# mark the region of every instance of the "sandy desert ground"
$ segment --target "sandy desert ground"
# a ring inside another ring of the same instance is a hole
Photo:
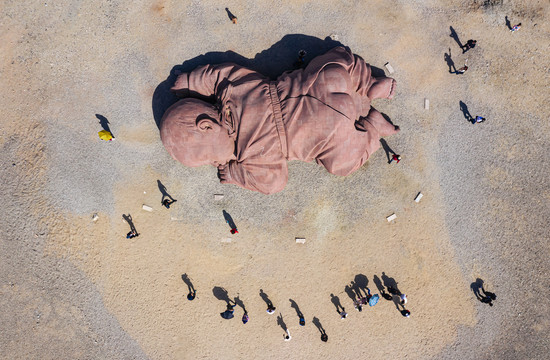
[[[550,148],[550,3],[544,0],[313,1],[144,1],[0,1],[0,109],[2,205],[0,209],[0,358],[9,359],[349,359],[368,356],[416,359],[548,359],[550,352],[550,292],[549,288]],[[403,130],[385,141],[404,158],[399,164],[388,165],[385,152],[379,149],[362,169],[347,178],[334,177],[315,164],[289,162],[289,182],[284,192],[267,196],[217,182],[215,168],[187,169],[171,159],[160,141],[156,120],[172,99],[165,93],[176,69],[189,69],[204,62],[239,61],[274,77],[290,67],[299,49],[308,50],[307,60],[335,45],[331,35],[380,70],[390,61],[399,87],[393,101],[378,100],[373,104]],[[352,281],[368,278],[368,287],[377,292],[374,277],[384,274],[396,281],[409,300],[410,318],[403,318],[392,302],[383,300],[376,306],[357,313],[345,288]],[[226,308],[217,288],[225,288],[231,300],[238,296],[251,318],[245,326],[239,321],[244,309],[237,307],[235,320],[223,320],[219,314]],[[469,286],[479,277],[498,296],[493,308],[477,301]],[[101,128],[96,113],[106,118],[117,141],[101,142],[96,134]],[[462,76],[450,74],[444,55],[450,51],[456,66],[468,59],[469,70]],[[168,210],[160,207],[159,179],[178,202]],[[449,34],[452,25],[462,42],[476,38],[478,46],[464,54]],[[130,213],[140,236],[128,241],[122,215]],[[485,124],[468,124],[458,102],[466,103],[471,114],[487,117]],[[189,301],[181,274],[187,274],[197,290],[197,299]],[[239,235],[231,235],[221,211],[228,211],[239,227]],[[278,311],[268,315],[259,290],[268,295]],[[336,297],[347,310],[349,317],[342,322],[332,301]],[[317,318],[330,338],[324,344],[312,319]],[[306,326],[300,328],[291,298],[306,317]],[[280,317],[289,328],[293,340],[284,343]],[[518,32],[510,33],[506,21],[523,24]],[[236,25],[229,20],[225,7],[239,18]],[[419,190],[425,195],[419,203],[412,201]],[[398,219],[388,224],[386,217],[394,212]],[[142,203],[153,207],[152,213],[141,210]],[[306,237],[306,244],[296,244],[295,237]],[[423,107],[425,97],[431,101],[429,111]],[[215,201],[213,194],[224,194],[223,201]]]

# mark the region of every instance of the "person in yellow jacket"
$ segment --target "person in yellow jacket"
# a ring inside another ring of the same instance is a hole
[[[99,138],[102,140],[108,141],[112,141],[114,138],[110,131],[104,130],[98,132]]]

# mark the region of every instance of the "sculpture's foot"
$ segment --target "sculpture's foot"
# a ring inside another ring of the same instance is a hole
[[[393,125],[390,121],[386,120],[382,114],[375,109],[371,107],[370,111],[366,118],[369,123],[377,129],[380,137],[383,137],[395,134],[400,131],[399,126]]]

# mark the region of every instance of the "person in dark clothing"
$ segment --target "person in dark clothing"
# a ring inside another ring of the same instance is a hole
[[[490,305],[490,306],[494,306],[492,302],[496,300],[496,296],[494,293],[486,291],[482,286],[481,289],[483,292],[484,296],[478,298],[482,303],[486,303]]]
[[[131,239],[140,235],[135,230],[131,230],[128,234],[127,232],[126,238],[129,239]]]
[[[469,49],[473,49],[476,45],[477,41],[475,40],[470,40],[472,39],[468,40],[466,44],[462,47],[463,53],[467,52]]]
[[[177,201],[178,200],[171,200],[167,198],[162,201],[162,205],[166,207],[168,209],[170,208],[170,205]]]

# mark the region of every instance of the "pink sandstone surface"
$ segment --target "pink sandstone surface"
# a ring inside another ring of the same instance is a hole
[[[172,157],[187,166],[213,165],[218,167],[218,175],[222,183],[236,184],[244,188],[270,194],[283,190],[288,180],[287,160],[315,161],[333,174],[343,176],[353,173],[380,147],[380,138],[397,133],[400,128],[387,121],[371,104],[372,100],[380,98],[392,99],[395,91],[395,79],[385,77],[373,78],[370,66],[360,57],[343,47],[337,47],[311,61],[305,69],[286,72],[273,81],[259,73],[235,64],[207,65],[179,75],[172,89],[182,99],[167,110],[161,122],[161,140]],[[216,106],[196,98],[215,96]]]

